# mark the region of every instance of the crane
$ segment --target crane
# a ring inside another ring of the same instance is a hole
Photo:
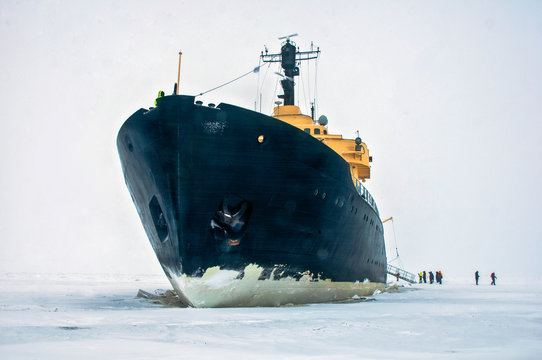
[[[394,238],[395,245],[396,255],[387,265],[387,273],[391,275],[406,281],[410,283],[416,283],[416,275],[407,271],[402,268],[403,266],[399,256],[396,238],[394,226],[393,217],[390,217],[382,221],[382,225],[383,224],[391,220]],[[399,260],[400,267],[395,266],[390,263],[397,260]]]

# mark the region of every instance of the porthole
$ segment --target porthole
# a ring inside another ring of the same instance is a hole
[[[258,142],[261,143],[263,143],[264,139],[264,136],[262,135],[261,134],[258,138]]]
[[[328,195],[324,192],[322,195],[322,199],[323,201],[326,197]]]
[[[134,147],[129,138],[128,137],[127,135],[125,138],[126,145],[129,151],[133,153]]]
[[[315,189],[313,194],[315,195],[313,196],[317,196],[319,192],[318,189]]]
[[[336,206],[338,206],[339,202],[339,198],[336,198],[335,203]]]

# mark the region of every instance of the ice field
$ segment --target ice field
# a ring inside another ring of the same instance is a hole
[[[445,282],[441,285],[405,285],[399,292],[378,294],[363,302],[260,308],[237,308],[203,309],[167,307],[136,296],[139,289],[150,292],[171,287],[164,276],[24,274],[2,274],[0,278],[0,359],[9,359],[221,359],[542,359],[542,286],[538,283],[515,284],[498,282],[494,288],[485,277],[478,288],[468,281]]]

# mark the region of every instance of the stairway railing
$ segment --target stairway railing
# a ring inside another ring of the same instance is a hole
[[[416,275],[405,270],[399,268],[388,263],[387,268],[387,273],[393,276],[397,277],[410,283],[416,283]]]

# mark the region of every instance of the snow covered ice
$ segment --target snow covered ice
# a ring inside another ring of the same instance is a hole
[[[202,309],[167,307],[136,296],[139,289],[152,293],[157,289],[172,289],[164,276],[98,275],[5,274],[0,276],[0,359],[114,358],[119,359],[211,359],[364,359],[542,359],[542,287],[540,283],[511,284],[505,283],[473,285],[471,280],[447,282],[442,285],[406,285],[400,292],[376,294],[373,301],[286,307]]]

